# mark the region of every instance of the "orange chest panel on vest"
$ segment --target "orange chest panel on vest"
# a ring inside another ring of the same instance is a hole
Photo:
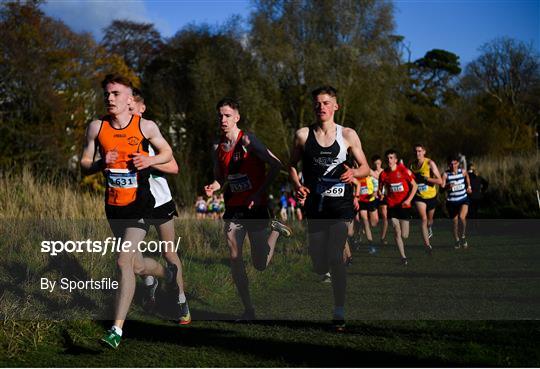
[[[136,201],[138,189],[147,186],[147,182],[148,178],[135,168],[133,164],[134,153],[139,153],[145,156],[149,155],[149,143],[142,133],[140,126],[140,116],[133,116],[127,126],[121,129],[117,129],[113,127],[107,117],[102,121],[102,125],[98,137],[98,141],[101,155],[104,161],[108,151],[116,151],[119,155],[115,162],[107,165],[105,172],[107,183],[107,187],[106,200],[107,204],[115,206],[126,206]]]

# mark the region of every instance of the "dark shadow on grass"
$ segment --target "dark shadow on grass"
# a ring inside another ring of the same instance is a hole
[[[347,274],[351,276],[376,277],[414,278],[441,279],[510,279],[535,279],[540,278],[540,272],[530,271],[515,271],[507,272],[501,271],[501,272],[469,274],[465,273],[421,273],[408,270],[403,272],[388,273],[376,272],[352,272]]]
[[[257,360],[275,361],[293,366],[316,367],[356,367],[360,366],[379,367],[399,366],[404,367],[438,367],[455,366],[460,364],[437,359],[421,359],[411,356],[402,355],[381,351],[369,351],[334,345],[328,345],[294,341],[285,339],[281,340],[261,338],[255,337],[251,334],[259,323],[251,325],[253,329],[249,329],[239,332],[238,325],[231,322],[231,329],[215,328],[205,328],[193,326],[184,329],[172,326],[163,326],[137,321],[129,321],[126,325],[126,339],[134,339],[156,343],[176,344],[180,347],[211,347],[219,350],[239,353],[240,352],[256,358],[252,365],[256,365]],[[305,322],[303,327],[318,327],[317,323]],[[346,338],[349,334],[345,333],[342,337]],[[218,367],[224,363],[216,363]],[[240,366],[242,362],[234,365]],[[468,366],[475,363],[467,363]]]

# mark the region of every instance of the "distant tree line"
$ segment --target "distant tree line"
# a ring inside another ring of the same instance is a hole
[[[331,84],[338,88],[341,108],[337,117],[338,123],[357,129],[368,157],[392,147],[409,156],[413,142],[423,142],[435,158],[443,158],[450,153],[460,152],[472,157],[489,156],[498,157],[517,152],[534,151],[540,112],[540,58],[530,45],[510,38],[495,39],[481,46],[479,58],[462,68],[457,54],[435,48],[413,62],[403,37],[395,34],[392,3],[386,0],[334,1],[315,1],[257,0],[248,21],[234,16],[218,27],[190,24],[168,39],[163,38],[153,25],[116,19],[104,31],[104,38],[99,44],[88,34],[76,34],[64,24],[43,14],[39,2],[4,2],[0,6],[0,167],[31,165],[43,172],[76,171],[86,124],[104,111],[99,82],[106,73],[119,72],[127,75],[142,89],[148,108],[147,117],[155,120],[173,147],[183,175],[174,179],[177,196],[187,204],[211,174],[210,146],[217,133],[214,105],[223,95],[240,99],[244,127],[254,131],[282,160],[287,161],[295,129],[311,123],[313,119],[309,91],[320,84]]]

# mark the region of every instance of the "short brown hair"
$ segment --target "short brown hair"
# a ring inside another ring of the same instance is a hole
[[[226,97],[222,99],[216,104],[216,110],[220,111],[219,110],[221,107],[228,106],[235,110],[240,111],[240,105],[237,99]]]
[[[324,94],[326,94],[332,97],[337,98],[337,90],[333,87],[329,85],[325,85],[319,87],[315,89],[311,92],[312,98],[314,99],[318,96]]]
[[[101,83],[102,88],[105,89],[108,84],[113,83],[121,84],[131,89],[133,89],[133,85],[130,79],[122,75],[118,74],[107,74]]]
[[[395,155],[398,160],[400,159],[398,154],[396,150],[392,148],[393,149],[390,149],[386,150],[385,154],[384,155],[386,159],[389,155]]]
[[[144,98],[140,89],[135,87],[136,88],[132,88],[132,92],[134,101],[137,103],[144,103]]]

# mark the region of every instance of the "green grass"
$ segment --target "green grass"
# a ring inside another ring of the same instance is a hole
[[[279,242],[278,251],[269,269],[261,273],[248,266],[254,303],[259,317],[267,320],[248,325],[236,324],[229,321],[242,311],[230,277],[226,249],[219,224],[213,221],[201,223],[185,219],[177,222],[177,233],[182,237],[188,296],[195,321],[188,327],[179,327],[168,320],[166,308],[158,316],[146,315],[136,302],[125,326],[125,338],[117,351],[103,349],[96,342],[109,322],[84,319],[93,307],[106,307],[111,298],[93,294],[78,297],[50,294],[36,290],[35,278],[50,272],[50,260],[37,258],[35,248],[36,232],[29,231],[26,238],[20,228],[17,249],[2,242],[4,258],[0,263],[2,288],[0,305],[3,321],[0,331],[0,366],[164,366],[313,366],[539,366],[540,312],[540,223],[536,221],[480,221],[470,224],[469,250],[454,250],[448,222],[441,219],[436,220],[433,257],[425,255],[420,244],[417,224],[413,223],[406,249],[411,262],[406,268],[400,265],[397,250],[391,241],[375,256],[369,256],[364,247],[354,254],[353,264],[348,270],[347,331],[344,335],[332,332],[329,325],[332,306],[331,285],[322,283],[312,271],[305,247],[305,235],[300,225],[295,225],[296,235],[293,239]],[[86,255],[78,255],[76,260],[83,271],[93,268],[89,275],[106,275],[114,270],[113,257],[93,261]],[[70,313],[80,300],[89,303],[67,320],[49,320],[47,312],[52,307],[58,312]],[[31,320],[20,321],[22,312],[38,312]],[[49,229],[51,238],[68,227],[60,224],[58,229]],[[74,260],[61,260],[69,264]]]

